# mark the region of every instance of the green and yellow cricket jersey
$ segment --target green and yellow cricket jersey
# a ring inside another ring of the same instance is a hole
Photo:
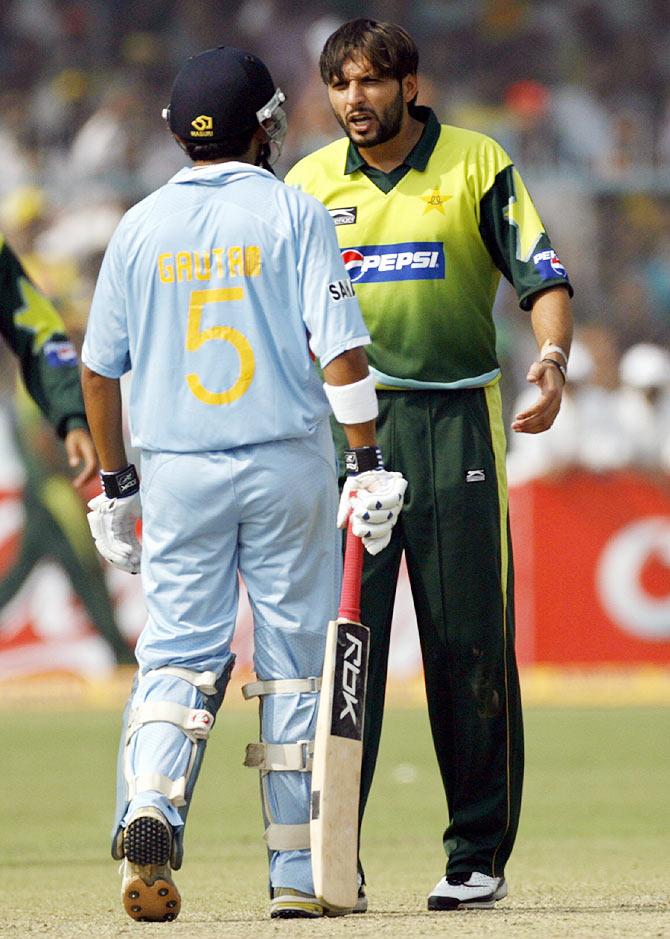
[[[522,180],[505,151],[493,140],[477,132],[439,124],[431,109],[414,107],[413,115],[425,122],[424,133],[403,164],[388,175],[367,166],[355,146],[344,137],[299,161],[286,176],[286,182],[310,193],[326,205],[336,225],[342,255],[373,341],[367,348],[371,369],[380,385],[395,388],[426,389],[481,387],[498,378],[492,308],[501,273],[514,285],[523,309],[530,309],[532,295],[550,286],[564,286],[572,293],[567,274],[556,254]]]
[[[80,384],[76,350],[66,334],[64,325],[54,306],[34,285],[26,274],[21,263],[0,234],[0,334],[18,358],[24,383],[31,396],[61,437],[76,427],[87,427],[83,399]]]

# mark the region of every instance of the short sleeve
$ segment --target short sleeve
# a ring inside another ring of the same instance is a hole
[[[522,309],[530,309],[532,295],[549,287],[564,286],[572,297],[573,290],[567,272],[553,247],[534,204],[520,175],[513,165],[509,164],[496,174],[492,184],[482,197],[480,204],[480,234],[496,266],[515,288]]]
[[[117,378],[131,369],[125,279],[123,220],[112,237],[104,256],[95,289],[82,350],[82,360],[87,367],[104,377]]]
[[[328,212],[318,201],[304,194],[300,194],[300,221],[296,230],[299,286],[303,319],[310,338],[310,347],[323,367],[334,358],[349,349],[368,344],[370,340],[354,290],[341,256],[334,225]]]

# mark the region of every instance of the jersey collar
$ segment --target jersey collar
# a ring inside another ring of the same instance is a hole
[[[208,182],[232,175],[256,175],[274,178],[272,173],[259,166],[239,161],[226,161],[224,162],[198,166],[192,165],[181,169],[168,181],[172,183]]]
[[[420,138],[400,166],[410,168],[419,171],[424,171],[440,136],[440,125],[432,109],[424,106],[414,105],[412,109],[412,116],[425,124],[424,129]],[[364,170],[367,165],[358,148],[353,142],[349,140],[344,171],[345,175],[349,175],[359,170]]]

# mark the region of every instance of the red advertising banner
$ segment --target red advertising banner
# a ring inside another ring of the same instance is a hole
[[[516,572],[517,651],[520,665],[591,667],[596,666],[670,665],[670,486],[630,473],[594,475],[575,473],[554,481],[537,481],[511,489],[510,501]],[[109,676],[114,670],[114,656],[99,630],[95,628],[57,557],[42,556],[0,613],[0,680],[65,671],[89,678]],[[421,661],[412,601],[406,571],[403,564],[396,596],[389,667],[389,676],[405,685],[421,678]],[[132,648],[146,618],[140,580],[105,564],[104,574],[118,629]],[[20,488],[0,489],[0,584],[16,567],[22,541],[25,508]],[[248,600],[242,584],[234,649],[237,654],[237,673],[252,669],[253,625]]]
[[[614,473],[598,476],[576,472],[554,481],[535,481],[510,490],[510,507],[515,557],[517,615],[517,650],[520,664],[559,664],[582,665],[607,664],[670,664],[670,481],[658,482],[634,473]]]

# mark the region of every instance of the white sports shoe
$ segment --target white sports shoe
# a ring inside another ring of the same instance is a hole
[[[359,876],[359,884],[357,901],[355,906],[352,911],[354,914],[365,913],[368,909],[368,899],[366,895],[365,889]]]
[[[507,896],[508,892],[508,887],[504,877],[494,877],[478,872],[474,872],[467,874],[457,874],[444,876],[435,886],[428,897],[428,911],[442,911],[464,909],[489,909],[494,907],[495,903]]]
[[[122,882],[122,898],[125,910],[132,919],[139,921],[170,921],[175,919],[179,913],[181,905],[181,896],[171,877],[170,856],[172,841],[172,829],[162,813],[154,807],[146,807],[139,810],[130,820],[124,832],[124,850],[125,858],[121,866]]]

